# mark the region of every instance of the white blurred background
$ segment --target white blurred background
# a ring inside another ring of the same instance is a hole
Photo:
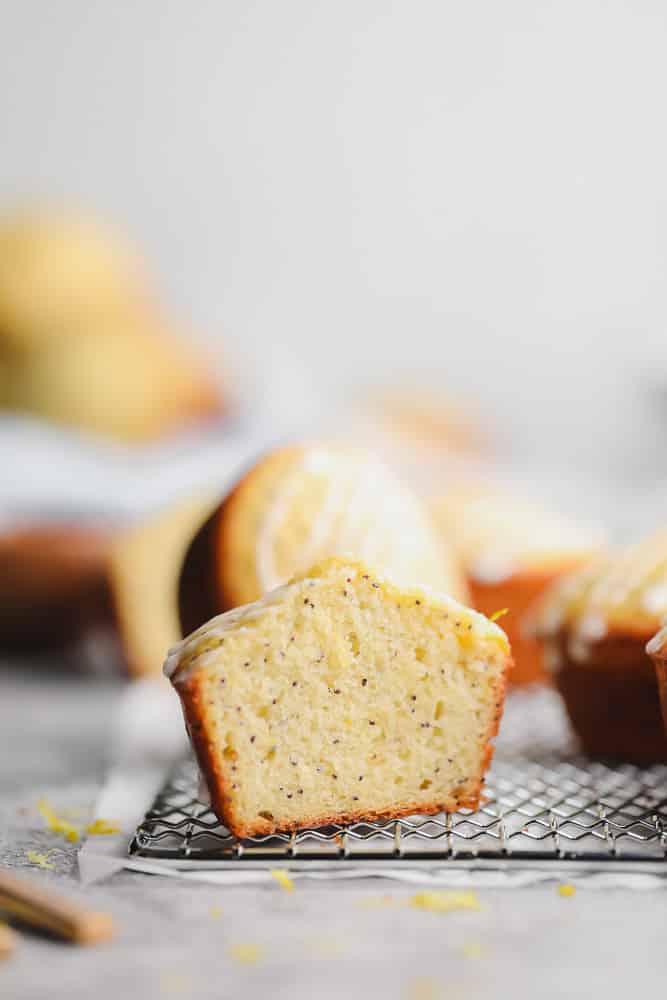
[[[0,105],[2,120],[0,195],[7,204],[25,196],[73,200],[126,226],[150,259],[173,306],[191,318],[195,337],[220,338],[231,352],[295,359],[307,384],[324,393],[367,380],[410,374],[477,402],[519,455],[618,482],[649,486],[659,478],[667,435],[667,200],[664,107],[667,90],[667,6],[659,0],[474,1],[469,3],[372,0],[188,3],[139,0],[131,4],[68,0],[53,4],[25,0],[5,6],[0,41]]]

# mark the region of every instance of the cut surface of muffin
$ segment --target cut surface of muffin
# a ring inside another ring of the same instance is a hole
[[[513,685],[547,681],[540,645],[523,629],[523,618],[555,580],[589,562],[600,549],[600,539],[595,533],[535,504],[499,492],[470,488],[454,490],[431,503],[434,520],[445,541],[449,540],[458,555],[467,574],[473,606],[488,616],[501,609],[508,609],[503,624],[511,641],[515,666],[510,679]]]
[[[449,597],[419,588],[399,586],[356,561],[332,558],[257,602],[213,619],[171,650],[165,668],[182,700],[187,726],[218,817],[239,837],[373,817],[439,812],[476,807],[502,709],[506,670],[510,662],[508,639],[499,627]]]
[[[321,445],[277,449],[261,459],[243,478],[194,540],[185,563],[181,585],[183,632],[192,631],[215,613],[253,601],[321,559],[335,555],[359,557],[404,583],[425,584],[465,601],[468,591],[456,560],[438,537],[419,498],[372,454],[343,447]]]

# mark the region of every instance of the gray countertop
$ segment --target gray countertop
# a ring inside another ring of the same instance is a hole
[[[579,889],[573,898],[561,897],[554,883],[521,889],[480,889],[481,912],[423,912],[407,905],[416,888],[378,880],[298,884],[291,894],[274,885],[222,887],[125,872],[85,891],[88,904],[112,911],[118,926],[118,937],[109,944],[86,950],[66,947],[48,939],[24,935],[17,955],[0,966],[0,997],[21,1000],[157,997],[272,997],[299,1000],[303,997],[378,996],[419,1000],[466,997],[626,997],[634,994],[663,996],[667,982],[667,954],[664,946],[667,911],[667,890]],[[8,667],[0,670],[0,834],[0,864],[28,870],[38,880],[84,896],[77,879],[76,846],[47,831],[35,805],[42,794],[60,809],[90,811],[104,775],[106,738],[121,689],[119,682]],[[52,870],[42,871],[31,865],[26,852],[51,850]],[[256,945],[260,958],[252,963],[239,960],[237,945]]]

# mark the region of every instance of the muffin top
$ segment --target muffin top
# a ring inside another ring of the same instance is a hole
[[[548,591],[535,618],[535,630],[545,638],[566,631],[588,643],[619,635],[647,640],[658,630],[667,613],[667,530],[661,530],[638,543],[619,551],[598,558],[581,570],[566,577]]]
[[[575,567],[598,552],[601,546],[601,535],[537,504],[501,492],[472,487],[452,490],[432,502],[433,517],[442,534],[454,546],[470,577],[482,583],[497,583],[521,572],[549,572]]]

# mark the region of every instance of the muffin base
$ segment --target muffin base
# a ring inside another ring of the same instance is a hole
[[[611,636],[587,648],[588,656],[581,660],[573,660],[566,635],[550,645],[551,652],[559,666],[555,676],[556,685],[563,698],[573,727],[585,752],[591,756],[621,759],[637,763],[667,760],[667,737],[661,716],[658,683],[653,665],[645,650],[646,639],[637,637]]]

